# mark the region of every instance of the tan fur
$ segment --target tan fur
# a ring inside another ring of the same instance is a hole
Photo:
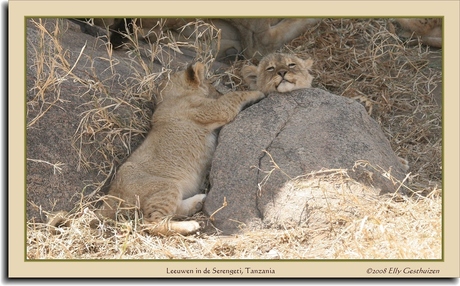
[[[173,221],[166,218],[191,216],[200,210],[206,195],[200,192],[204,182],[216,144],[216,129],[231,121],[246,104],[262,98],[264,94],[257,91],[233,92],[220,96],[204,78],[204,64],[196,63],[185,70],[174,74],[160,86],[161,92],[151,122],[152,128],[145,140],[119,169],[107,195],[123,200],[113,199],[106,200],[100,210],[102,215],[114,218],[120,209],[138,205],[142,213],[144,222],[151,224],[150,232],[161,234],[178,233],[184,235],[194,233],[201,227],[197,221]]]
[[[229,19],[224,19],[239,31],[239,41],[243,50],[244,55],[248,58],[255,58],[259,59],[268,54],[274,52],[288,42],[301,35],[309,28],[318,23],[321,19],[311,18],[288,18],[284,19],[280,18],[254,18],[250,19],[238,18],[233,18]]]
[[[259,59],[263,56],[276,50],[281,47],[286,43],[301,35],[307,29],[320,21],[320,19],[306,18],[254,18],[250,19],[240,18],[230,18],[226,19],[202,19],[204,22],[209,23],[221,30],[220,47],[216,58],[223,58],[241,53],[248,58],[254,57]],[[162,30],[171,32],[178,41],[188,41],[195,31],[196,25],[188,25],[197,20],[190,18],[141,18],[136,20],[136,25],[142,28],[138,31],[141,37],[147,38],[154,43]],[[123,21],[123,19],[95,19],[94,23],[99,26],[105,27],[114,26],[114,21]]]
[[[247,66],[243,67],[242,72],[243,78],[245,82],[251,90],[259,90],[265,93],[274,92],[287,92],[299,89],[310,88],[313,78],[309,72],[313,63],[312,59],[303,60],[292,54],[278,53],[273,53],[264,57],[259,63],[258,67],[252,66]]]
[[[442,47],[442,18],[397,18],[396,20],[402,27],[403,31],[399,36],[406,37],[411,37],[412,34],[419,38],[420,42],[424,44],[435,47],[440,48]]]

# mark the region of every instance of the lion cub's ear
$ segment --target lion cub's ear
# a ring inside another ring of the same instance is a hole
[[[257,67],[252,65],[248,66],[244,66],[242,69],[242,74],[243,80],[250,90],[257,90]]]
[[[309,60],[303,60],[304,65],[304,69],[310,70],[313,64],[314,63],[312,59],[307,59]]]
[[[199,86],[203,84],[205,80],[205,67],[201,62],[197,62],[194,64],[189,65],[186,71],[186,74],[187,80],[190,84]]]

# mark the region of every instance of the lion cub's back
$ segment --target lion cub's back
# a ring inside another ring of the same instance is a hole
[[[190,111],[193,107],[176,105],[174,110],[167,108],[155,110],[152,120],[152,128],[144,142],[128,159],[127,162],[142,163],[145,171],[158,177],[172,179],[178,183],[184,191],[184,198],[193,195],[195,190],[201,186],[205,173],[203,170],[207,170],[216,144],[216,134],[208,130],[206,126],[200,124],[190,119]]]

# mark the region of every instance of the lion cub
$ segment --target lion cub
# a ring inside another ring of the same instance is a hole
[[[282,53],[273,53],[264,57],[260,62],[258,66],[247,66],[243,67],[242,72],[243,78],[245,82],[251,90],[259,90],[265,93],[274,92],[287,92],[299,89],[310,88],[313,78],[309,72],[313,63],[312,59],[302,60],[294,55]]]
[[[405,38],[410,38],[415,35],[421,43],[434,47],[438,48],[442,47],[442,18],[397,18],[396,20],[401,26],[403,30],[399,36]]]
[[[155,234],[179,233],[184,235],[194,233],[201,228],[197,221],[174,221],[167,219],[179,216],[190,216],[201,210],[206,195],[199,192],[204,182],[216,144],[216,129],[231,121],[245,105],[264,97],[264,93],[257,91],[233,92],[220,96],[210,83],[205,80],[205,66],[198,62],[184,70],[174,74],[160,85],[161,92],[151,120],[151,129],[145,140],[119,169],[109,190],[108,197],[100,211],[103,216],[115,218],[117,211],[135,206],[139,207],[150,231]]]

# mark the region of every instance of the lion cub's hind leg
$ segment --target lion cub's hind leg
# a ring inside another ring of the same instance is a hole
[[[198,194],[196,195],[186,199],[182,200],[179,205],[176,212],[176,215],[181,216],[191,216],[198,212],[202,209],[204,201],[207,195],[203,194]]]
[[[182,198],[182,194],[175,184],[167,182],[156,182],[154,186],[155,190],[148,193],[143,199],[141,198],[142,205],[141,207],[145,223],[148,224],[146,230],[154,234],[159,234],[168,235],[174,233],[185,235],[196,233],[200,228],[200,224],[196,221],[173,221],[175,216],[190,216],[201,210],[205,196],[205,194],[198,194],[187,199],[183,200]]]

